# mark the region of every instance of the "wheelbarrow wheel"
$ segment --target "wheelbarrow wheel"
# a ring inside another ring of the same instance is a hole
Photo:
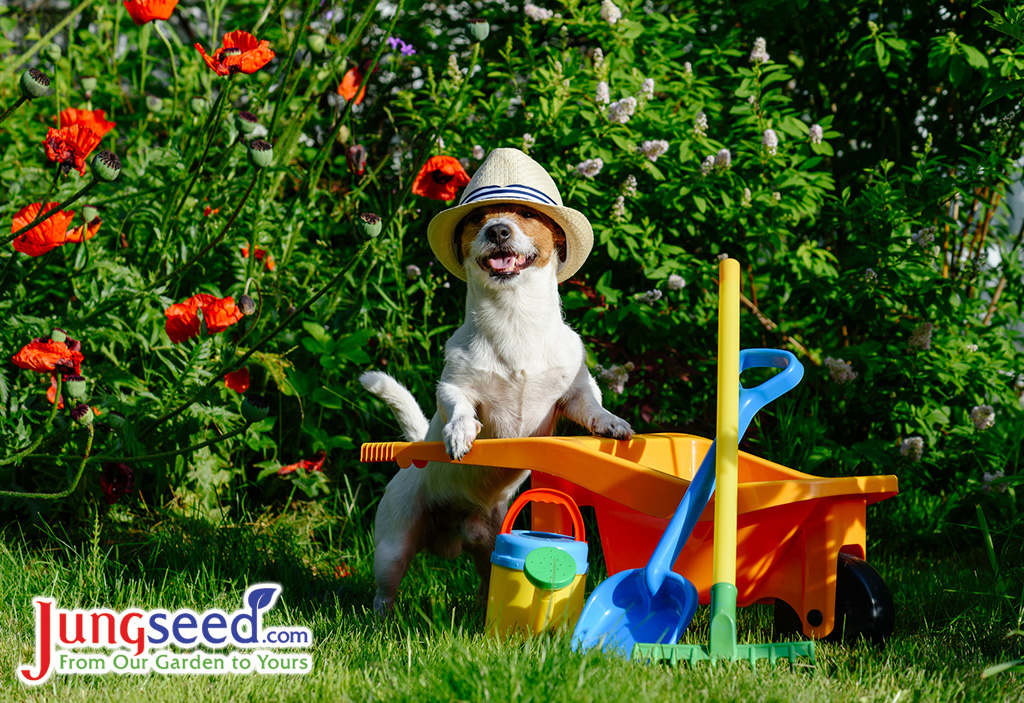
[[[875,569],[863,560],[842,552],[838,556],[835,617],[835,627],[823,640],[830,642],[852,643],[861,637],[877,645],[883,644],[894,631],[895,611],[892,596],[885,582]],[[777,634],[788,635],[802,633],[803,625],[799,616],[791,606],[777,599],[774,610],[774,626]],[[816,615],[819,619],[822,614],[812,611],[807,618],[812,624]]]

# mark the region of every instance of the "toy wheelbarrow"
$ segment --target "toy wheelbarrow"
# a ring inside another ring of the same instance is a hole
[[[861,635],[878,642],[891,635],[894,622],[892,597],[882,578],[865,562],[866,506],[898,494],[896,476],[818,478],[740,451],[738,466],[736,585],[738,606],[776,602],[776,627],[786,632],[800,630],[806,637],[851,640]],[[533,470],[531,485],[565,491],[579,506],[593,506],[608,574],[645,566],[709,447],[712,440],[684,433],[640,434],[628,442],[596,437],[549,437],[477,440],[462,462],[470,464]],[[673,569],[697,586],[699,603],[709,604],[712,579],[714,498],[702,513]],[[396,461],[402,468],[431,461],[451,462],[442,443],[364,443],[361,461]],[[560,508],[539,504],[533,508],[533,529],[549,532],[566,532]]]

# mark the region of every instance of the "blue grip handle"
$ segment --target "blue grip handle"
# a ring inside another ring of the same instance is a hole
[[[716,440],[712,444],[645,568],[645,581],[652,597],[661,587],[666,576],[679,556],[697,521],[707,504],[715,487]],[[740,385],[739,398],[739,439],[743,437],[751,421],[761,409],[798,385],[804,374],[803,366],[791,352],[774,349],[749,349],[740,351],[740,373],[751,368],[781,368],[781,372],[753,388],[746,388]]]

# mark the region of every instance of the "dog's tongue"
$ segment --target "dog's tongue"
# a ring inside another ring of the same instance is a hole
[[[504,256],[502,257],[494,257],[489,260],[491,268],[496,271],[505,271],[515,268],[516,256]]]

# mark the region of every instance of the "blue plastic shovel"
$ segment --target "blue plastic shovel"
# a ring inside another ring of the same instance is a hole
[[[613,650],[628,659],[636,643],[675,644],[694,616],[698,602],[697,588],[683,576],[672,571],[672,566],[678,558],[698,519],[708,503],[715,486],[716,446],[713,442],[646,566],[620,572],[601,583],[591,594],[575,627],[572,642],[574,650],[601,646],[607,652]],[[758,411],[796,386],[803,377],[803,367],[792,353],[774,349],[750,349],[740,351],[740,372],[752,368],[781,368],[781,372],[751,390],[740,386],[739,411],[739,439],[743,436],[749,424]]]

